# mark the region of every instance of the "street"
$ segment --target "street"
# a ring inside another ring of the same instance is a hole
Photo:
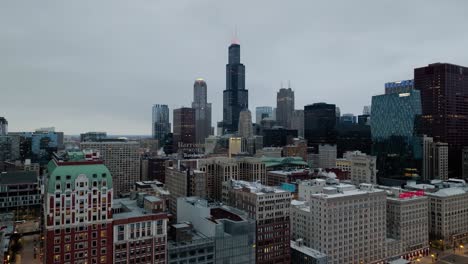
[[[26,236],[21,238],[21,243],[22,241],[23,248],[20,253],[16,257],[16,264],[40,264],[41,262],[39,258],[39,254],[34,255],[34,240],[36,240],[36,247],[39,248],[39,242],[40,236],[38,235],[32,235],[30,236]]]

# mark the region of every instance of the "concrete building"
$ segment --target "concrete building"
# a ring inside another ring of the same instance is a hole
[[[239,136],[243,138],[249,138],[253,136],[252,118],[251,113],[248,109],[245,109],[240,112],[238,131]]]
[[[277,188],[265,186],[258,183],[232,180],[224,183],[223,196],[223,200],[232,206],[244,211],[248,213],[249,218],[255,219],[256,223],[256,228],[255,263],[261,264],[264,263],[290,263],[290,216],[291,193]]]
[[[44,219],[45,223],[44,232],[45,245],[44,250],[44,263],[107,263],[112,262],[113,255],[112,228],[112,218],[113,192],[112,175],[96,153],[72,152],[68,152],[61,154],[54,154],[47,167],[47,173],[44,177]]]
[[[40,207],[42,204],[38,174],[34,171],[10,171],[6,172],[0,172],[0,211],[5,212],[15,212],[15,213],[19,219],[22,214],[32,214],[33,211],[39,212]]]
[[[447,248],[451,248],[461,242],[468,242],[468,212],[467,208],[468,202],[468,191],[465,184],[465,187],[456,187],[442,188],[434,192],[426,192],[425,194],[429,199],[429,224],[430,238],[433,240],[442,240],[442,247]]]
[[[268,171],[267,174],[267,183],[265,183],[269,186],[279,186],[283,184],[284,183],[295,183],[299,181],[304,180],[310,179],[310,171],[307,169],[286,169],[288,170]]]
[[[167,259],[166,253],[167,247],[167,226],[168,218],[166,213],[162,211],[162,200],[154,196],[145,195],[136,199],[123,198],[125,199],[115,199],[112,206],[113,216],[113,263],[118,264],[134,263],[151,264],[165,264]]]
[[[338,158],[340,159],[336,159],[336,168],[337,168],[343,171],[349,172],[351,171],[351,167],[352,163],[350,160],[343,158]]]
[[[284,153],[282,153],[284,157],[300,157],[304,160],[307,160],[307,143],[305,140],[298,138],[295,139],[294,138],[292,144],[283,147],[282,152]]]
[[[81,142],[80,147],[82,150],[89,149],[99,152],[102,159],[107,168],[110,170],[113,176],[114,184],[113,183],[114,193],[117,197],[129,193],[134,183],[140,180],[140,171],[141,167],[140,162],[139,146],[138,142],[115,139],[96,142]]]
[[[431,180],[435,179],[442,180],[448,180],[448,144],[439,142],[433,142],[433,138],[425,136],[424,135],[423,139],[423,156],[422,179],[425,180]]]
[[[213,237],[208,237],[193,229],[193,226],[189,223],[179,223],[171,226],[170,233],[170,239],[168,242],[168,264],[190,263],[205,264],[214,264],[215,254],[214,249],[215,245]]]
[[[378,189],[369,184],[362,184],[359,189],[351,185],[321,186],[322,190],[318,193],[310,195],[308,203],[296,201],[292,202],[291,215],[292,239],[303,239],[304,245],[328,255],[328,263],[336,264],[353,263],[376,263],[385,259],[386,251],[386,221],[385,217],[386,209],[386,192]]]
[[[5,117],[0,117],[0,136],[6,136],[8,133],[8,122]]]
[[[314,264],[326,264],[328,263],[328,259],[326,255],[318,251],[308,247],[304,246],[303,241],[302,239],[298,239],[297,241],[291,241],[291,263]]]
[[[191,224],[195,230],[207,237],[214,239],[214,263],[251,264],[255,263],[255,221],[248,217],[246,213],[231,207],[214,203],[195,197],[178,198],[177,214],[179,222],[186,222]]]
[[[93,142],[100,141],[107,138],[107,133],[105,132],[88,132],[80,134],[80,142]]]
[[[376,158],[375,156],[365,155],[367,154],[357,151],[352,152],[346,152],[344,155],[344,159],[350,161],[351,165],[350,177],[353,184],[358,185],[362,183],[366,183],[377,184],[377,179]]]
[[[299,131],[298,132],[298,136],[302,138],[304,138],[304,110],[294,110],[292,114],[290,124],[291,122],[291,129]]]

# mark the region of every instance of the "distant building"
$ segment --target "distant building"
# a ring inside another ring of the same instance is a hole
[[[173,128],[174,145],[178,150],[182,144],[196,144],[195,111],[193,108],[183,107],[184,108],[174,109],[173,119],[174,130]]]
[[[201,234],[214,240],[214,260],[210,263],[233,263],[246,264],[255,263],[255,236],[256,230],[255,221],[244,212],[231,207],[210,202],[206,200],[195,197],[178,198],[177,205],[177,211],[178,221],[189,223]]]
[[[50,160],[53,152],[64,149],[63,138],[63,132],[56,132],[52,129],[39,129],[34,132],[18,132],[10,133],[7,135],[16,137],[19,139],[19,143],[20,159],[23,160],[30,159],[34,162],[37,162],[43,165],[47,164]]]
[[[239,124],[239,126],[238,133],[240,137],[245,138],[249,138],[253,136],[253,132],[252,121],[251,112],[247,109],[240,111]]]
[[[107,263],[113,260],[113,235],[112,218],[113,192],[112,176],[110,172],[96,154],[84,152],[67,152],[63,154],[54,154],[48,165],[44,186],[44,244],[44,263]]]
[[[369,125],[365,124],[342,124],[337,125],[336,132],[337,130],[337,157],[342,157],[345,152],[358,150],[362,152],[370,154],[372,150],[372,145],[371,130]]]
[[[403,80],[401,81],[389,82],[385,83],[385,94],[396,94],[407,93],[413,90],[414,88],[414,80]],[[363,114],[367,114],[366,113],[363,113]],[[370,114],[371,113],[367,113],[368,114]]]
[[[290,263],[291,259],[290,250],[290,223],[289,214],[290,216],[291,193],[287,191],[282,190],[272,187],[264,186],[258,183],[232,180],[223,183],[223,200],[232,206],[244,211],[248,213],[249,218],[255,219],[256,223],[256,238],[255,253],[256,263],[260,264],[265,263]]]
[[[298,137],[298,133],[297,130],[287,129],[280,127],[274,127],[276,128],[267,129],[263,129],[263,146],[266,147],[282,147],[291,144],[293,141],[293,139]]]
[[[180,223],[171,225],[170,234],[170,238],[168,241],[167,256],[168,254],[168,263],[189,263],[190,258],[195,263],[205,264],[214,263],[215,255],[215,248],[214,237],[209,237],[201,233],[193,228],[192,224],[188,223]]]
[[[113,185],[114,193],[117,197],[129,193],[134,183],[140,180],[140,168],[141,170],[140,161],[139,146],[138,142],[114,139],[110,139],[106,141],[94,142],[81,142],[79,147],[83,150],[91,149],[99,152],[104,163],[111,172],[113,176]]]
[[[350,161],[350,177],[353,184],[358,185],[362,183],[366,183],[375,184],[377,183],[376,157],[374,156],[367,155],[358,151],[352,152],[346,152],[344,155],[344,159]]]
[[[0,136],[6,136],[8,133],[8,122],[5,117],[0,117]]]
[[[291,119],[291,123],[290,128],[298,131],[298,136],[302,138],[304,138],[304,110],[294,110],[292,113]]]
[[[353,124],[357,123],[357,119],[355,115],[351,113],[347,113],[343,114],[340,118],[340,123],[347,124]]]
[[[294,91],[290,88],[281,88],[277,93],[277,99],[276,118],[277,124],[285,128],[291,128],[291,119],[295,108],[294,97]]]
[[[164,142],[165,137],[171,132],[171,125],[169,117],[169,109],[167,105],[161,104],[155,104],[152,108],[152,134],[153,138],[159,140],[160,142]]]
[[[296,240],[298,241],[291,241],[291,263],[314,264],[326,264],[328,263],[328,259],[326,255],[318,251],[303,245],[303,240],[301,239]]]
[[[194,98],[192,103],[192,107],[195,111],[196,143],[203,144],[206,138],[211,135],[211,113],[212,107],[211,103],[207,103],[207,85],[204,79],[198,77],[194,84]]]
[[[307,143],[305,140],[296,138],[295,140],[294,138],[292,144],[284,146],[282,150],[282,153],[284,157],[300,157],[304,159],[302,160],[307,160]]]
[[[22,215],[33,214],[34,211],[38,212],[42,203],[38,174],[34,171],[12,171],[2,172],[0,171],[0,211],[5,212],[12,212],[14,211],[18,218]]]
[[[167,229],[168,217],[166,213],[162,212],[160,204],[162,200],[154,196],[137,197],[141,200],[127,198],[121,199],[115,199],[112,206],[113,216],[113,263],[148,263],[163,264],[167,263]]]
[[[433,142],[433,138],[425,136],[424,135],[423,139],[423,155],[422,178],[424,180],[431,180],[435,179],[442,180],[448,180],[448,144],[439,142]]]
[[[100,141],[107,138],[107,133],[105,132],[86,132],[88,133],[84,133],[80,134],[80,141],[83,142],[95,142]]]
[[[316,103],[311,105],[306,105],[304,108],[304,134],[309,146],[312,146],[320,144],[336,144],[336,106],[332,104],[320,103]]]
[[[273,118],[273,108],[270,106],[259,106],[261,107],[256,107],[256,124],[258,124],[260,125],[262,120],[266,118]]]

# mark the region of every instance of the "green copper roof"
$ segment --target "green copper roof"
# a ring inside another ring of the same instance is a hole
[[[47,180],[47,191],[50,193],[55,193],[56,187],[56,183],[61,182],[61,191],[63,192],[66,186],[66,182],[71,182],[71,189],[73,190],[75,186],[74,182],[78,176],[83,174],[88,177],[89,187],[91,187],[93,180],[97,180],[99,183],[98,187],[101,187],[100,181],[101,183],[104,179],[106,182],[106,187],[111,190],[112,186],[112,177],[110,172],[104,164],[88,164],[68,165],[64,165],[58,166],[54,160],[51,160],[48,164],[47,169],[48,173]],[[74,161],[78,161],[80,159],[73,159]]]
[[[308,164],[300,157],[283,157],[279,158],[271,157],[264,157],[260,158],[267,168],[270,167],[278,166],[291,165],[296,165],[307,166]]]

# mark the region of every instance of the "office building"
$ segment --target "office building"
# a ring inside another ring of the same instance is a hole
[[[371,106],[367,105],[363,107],[363,111],[362,115],[365,115],[370,116],[371,114]]]
[[[468,97],[468,68],[461,66],[445,63],[435,63],[414,70],[414,87],[421,92],[422,115],[421,120],[422,133],[433,138],[435,142],[443,142],[448,143],[449,151],[449,177],[460,177],[462,173],[462,147],[468,145],[468,105],[466,101]]]
[[[245,109],[248,109],[248,91],[245,87],[245,67],[240,60],[240,44],[235,39],[229,47],[229,54],[228,63],[226,66],[226,89],[223,93],[223,121],[218,125],[221,129],[223,134],[231,134],[237,132],[238,128],[240,112]]]
[[[171,133],[171,125],[169,117],[169,109],[167,105],[161,104],[155,104],[152,108],[152,134],[153,138],[159,140],[160,142],[164,142],[165,138],[166,138],[167,134]]]
[[[304,108],[304,134],[309,146],[315,146],[319,144],[336,144],[336,106],[332,104],[320,103],[316,103],[311,105],[306,105]]]
[[[253,136],[253,130],[251,112],[247,109],[245,109],[240,112],[238,131],[238,135],[243,138],[249,138]]]
[[[468,179],[468,147],[464,147],[462,150],[462,178],[467,179]]]
[[[431,180],[435,179],[442,180],[448,180],[448,144],[439,142],[433,142],[433,138],[425,136],[424,135],[423,139],[423,155],[422,178],[424,180]]]
[[[362,183],[366,183],[375,184],[377,183],[376,157],[368,155],[364,153],[358,151],[346,152],[343,157],[350,162],[350,177],[353,184],[358,185]]]
[[[307,143],[304,139],[294,138],[292,144],[284,146],[282,149],[282,155],[285,157],[301,157],[304,161],[307,160]]]
[[[325,254],[328,258],[328,263],[377,263],[384,260],[386,256],[386,192],[375,188],[369,184],[362,184],[359,189],[352,185],[340,184],[326,187],[324,179],[323,184],[317,185],[316,193],[311,193],[308,198],[308,203],[293,200],[291,211],[291,232],[292,240],[303,239],[304,245]]]
[[[186,197],[178,199],[177,210],[178,222],[190,223],[196,231],[209,238],[213,238],[214,242],[214,261],[210,263],[228,263],[251,264],[255,263],[255,221],[245,213],[232,207],[215,203],[196,197]],[[188,263],[192,263],[189,259]]]
[[[212,107],[211,103],[207,103],[207,85],[204,79],[198,77],[194,84],[194,98],[192,103],[192,107],[195,111],[196,144],[203,144],[206,138],[212,134],[211,131],[212,130],[211,123],[211,113]]]
[[[114,195],[118,197],[129,193],[134,183],[140,180],[140,162],[139,146],[138,142],[131,141],[127,141],[123,139],[109,139],[105,141],[95,142],[81,142],[80,147],[82,150],[89,149],[99,152],[102,159],[107,168],[111,171],[113,178],[113,183]]]
[[[11,132],[10,135],[2,136],[0,136],[0,162],[9,161],[15,161],[20,159],[21,158],[20,151],[20,140],[21,140],[20,136],[15,135],[11,135]]]
[[[294,108],[295,110],[294,97],[294,91],[290,88],[281,88],[277,93],[277,99],[276,118],[277,124],[285,128],[291,128],[291,118],[293,114]]]
[[[366,115],[365,114],[361,115],[358,115],[358,124],[361,125],[369,125],[370,123],[370,115]]]
[[[44,198],[44,243],[44,263],[107,263],[112,262],[113,253],[112,220],[113,188],[111,173],[98,157],[97,153],[87,152],[68,152],[53,155],[53,159],[49,162],[44,180],[45,193]]]
[[[294,110],[292,113],[291,119],[291,123],[290,128],[298,131],[298,136],[302,138],[304,138],[304,110]]]
[[[347,124],[339,123],[336,128],[337,134],[337,157],[342,157],[345,152],[350,151],[355,151],[357,150],[366,153],[371,153],[372,149],[372,145],[371,130],[369,125],[365,124]]]
[[[185,144],[195,144],[196,142],[195,113],[195,109],[186,107],[183,107],[178,109],[174,109],[173,120],[173,135],[174,145],[178,151]]]
[[[113,236],[112,240],[113,248],[113,259],[112,263],[119,264],[135,263],[150,264],[163,264],[167,263],[167,228],[168,218],[167,213],[162,211],[162,200],[157,197],[148,195],[145,195],[136,199],[125,198],[123,199],[115,199],[112,206],[113,218]]]
[[[8,133],[8,122],[5,117],[0,117],[0,136],[6,136]]]
[[[14,212],[19,220],[24,215],[32,215],[38,212],[42,204],[38,174],[34,171],[9,171],[3,172],[0,168],[0,211],[5,212]]]
[[[107,138],[107,133],[105,132],[86,132],[88,133],[84,133],[80,134],[80,142],[93,142],[100,141]]]
[[[35,163],[39,163],[43,165],[47,164],[51,159],[52,153],[64,148],[63,141],[63,132],[57,132],[52,128],[47,128],[43,129],[38,129],[34,132],[18,132],[10,133],[7,135],[19,138],[19,145],[20,159],[23,160],[30,159]]]
[[[194,229],[190,223],[180,223],[171,225],[170,232],[170,240],[168,240],[168,264],[185,263],[190,263],[205,264],[214,264],[215,254],[214,247],[215,249],[214,237],[208,237]]]
[[[231,180],[224,183],[223,196],[225,201],[230,205],[248,213],[248,216],[256,221],[256,228],[255,263],[290,263],[290,216],[291,193],[277,188],[265,186],[259,183],[242,181]]]
[[[256,124],[260,125],[262,120],[268,118],[272,118],[273,120],[273,107],[267,106],[259,106],[261,107],[256,107]]]
[[[270,186],[281,186],[285,183],[290,183],[294,184],[300,181],[310,179],[311,177],[310,171],[307,169],[287,169],[285,170],[278,170],[268,171],[267,174],[267,185]]]
[[[378,157],[377,166],[379,177],[391,178],[395,177],[421,175],[420,171],[422,155],[422,149],[421,140],[417,135],[418,133],[415,125],[418,118],[421,114],[421,99],[419,90],[411,90],[404,93],[389,93],[372,97],[372,108],[370,122],[371,132],[373,145],[372,148],[372,154]]]
[[[342,115],[341,115],[340,119],[340,123],[345,124],[353,124],[357,123],[357,118],[354,114],[350,113],[346,113]]]

